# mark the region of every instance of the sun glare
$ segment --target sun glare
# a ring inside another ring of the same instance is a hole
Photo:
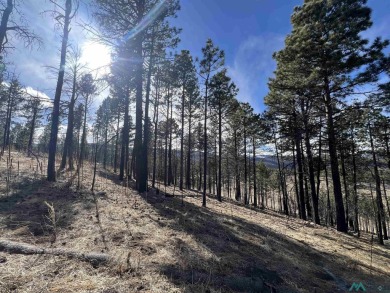
[[[81,61],[87,65],[91,70],[97,70],[100,74],[109,71],[109,66],[111,61],[110,50],[107,46],[95,42],[87,41],[82,48],[82,54]]]

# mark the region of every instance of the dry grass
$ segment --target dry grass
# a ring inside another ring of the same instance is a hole
[[[116,259],[116,263],[107,266],[95,267],[88,263],[48,255],[34,256],[15,255],[0,253],[0,292],[254,292],[326,292],[334,292],[348,289],[352,282],[363,282],[368,290],[385,285],[390,275],[389,244],[381,248],[375,243],[371,246],[370,236],[364,234],[361,239],[268,211],[254,210],[227,200],[221,203],[212,198],[208,199],[207,208],[202,208],[200,195],[195,192],[183,192],[183,206],[181,194],[176,188],[174,197],[165,197],[162,192],[158,194],[153,190],[141,195],[121,185],[111,173],[98,172],[95,198],[88,190],[91,179],[91,168],[84,168],[84,190],[78,191],[68,184],[72,173],[63,173],[57,183],[50,185],[30,168],[30,160],[16,153],[13,158],[19,158],[20,166],[19,177],[14,166],[8,197],[4,191],[5,186],[0,185],[0,238],[29,243],[45,247],[64,247],[87,252],[93,251],[108,253]],[[48,211],[45,201],[54,208],[56,218],[55,233]],[[4,184],[5,162],[0,161],[1,183]],[[173,193],[173,189],[168,187],[167,192]]]

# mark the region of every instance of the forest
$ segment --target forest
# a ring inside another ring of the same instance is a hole
[[[183,3],[178,0],[47,0],[41,12],[54,23],[53,37],[57,41],[57,67],[45,66],[56,84],[49,94],[22,83],[14,66],[13,51],[32,52],[45,45],[40,30],[23,15],[23,6],[30,1],[2,0],[0,33],[0,292],[345,292],[349,291],[390,292],[390,244],[389,240],[390,226],[390,42],[381,35],[368,39],[364,33],[373,26],[372,10],[366,0],[304,0],[291,11],[291,30],[284,39],[283,48],[272,55],[277,68],[272,75],[257,77],[268,81],[268,94],[256,98],[264,101],[264,112],[239,98],[240,89],[231,74],[224,48],[210,38],[198,45],[198,52],[178,48],[184,31],[174,24]],[[110,51],[110,61],[102,75],[84,63],[82,48],[71,37],[75,26]],[[90,17],[88,22],[80,21],[80,15],[87,10]]]

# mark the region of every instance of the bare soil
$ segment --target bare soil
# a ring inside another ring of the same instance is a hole
[[[113,257],[114,261],[106,265],[95,266],[90,263],[60,256],[44,255],[23,255],[0,252],[0,292],[99,292],[103,293],[134,292],[347,292],[353,282],[363,283],[368,292],[377,292],[378,285],[390,291],[390,242],[382,248],[371,235],[363,234],[360,239],[353,235],[339,233],[333,229],[319,226],[270,211],[246,207],[229,199],[219,202],[213,197],[208,198],[206,208],[201,206],[201,194],[196,191],[181,192],[177,189],[161,187],[159,191],[151,189],[148,193],[140,194],[131,189],[132,182],[118,182],[117,175],[109,171],[99,170],[94,194],[89,191],[92,180],[92,168],[87,164],[84,169],[83,188],[76,191],[74,175],[71,171],[61,173],[56,183],[50,183],[44,180],[45,171],[36,167],[37,161],[13,152],[13,168],[7,171],[6,157],[0,158],[0,238],[36,245],[42,247],[66,248],[83,252],[103,252]],[[45,201],[54,207],[55,221]],[[7,188],[7,172],[11,172],[10,181]]]

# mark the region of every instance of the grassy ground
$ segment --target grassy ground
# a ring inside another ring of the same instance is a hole
[[[390,290],[390,244],[381,247],[371,241],[371,236],[363,234],[361,238],[339,233],[332,229],[291,218],[266,210],[262,211],[248,208],[229,200],[220,203],[213,198],[208,198],[207,208],[201,208],[201,196],[195,191],[181,193],[170,188],[165,191],[176,196],[166,197],[163,192],[157,193],[153,190],[141,195],[126,187],[110,172],[99,171],[95,197],[88,191],[91,183],[91,169],[86,167],[84,171],[84,189],[78,190],[69,183],[74,176],[70,173],[63,173],[55,184],[44,181],[40,168],[36,172],[36,161],[24,157],[20,154],[13,153],[13,168],[8,192],[6,188],[6,160],[0,159],[0,238],[32,244],[43,247],[60,247],[86,252],[106,252],[116,260],[111,264],[95,267],[88,263],[56,256],[44,255],[25,256],[0,252],[0,292],[103,292],[107,293],[124,292],[347,292],[353,282],[362,282],[369,292],[378,292],[378,285]],[[55,222],[51,216],[46,202],[54,206]],[[19,160],[19,173],[16,169]]]

